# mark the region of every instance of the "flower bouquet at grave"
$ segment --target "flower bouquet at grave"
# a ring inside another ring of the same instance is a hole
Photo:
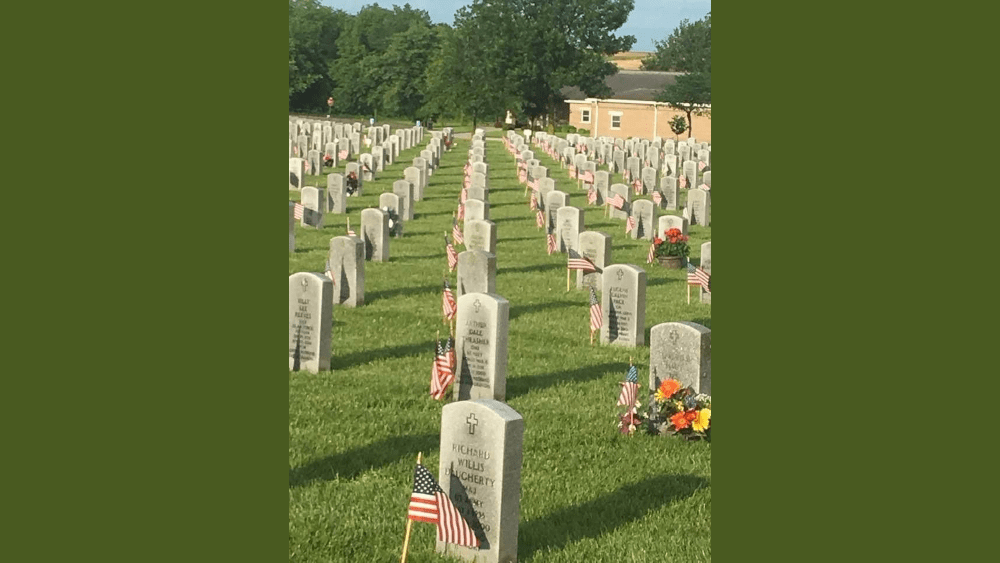
[[[650,408],[649,426],[652,433],[664,435],[680,435],[690,440],[705,439],[710,441],[711,419],[711,396],[695,392],[691,387],[684,388],[677,380],[667,379],[662,381],[654,396],[654,403]]]
[[[654,250],[653,255],[658,258],[668,256],[679,256],[687,259],[690,252],[690,248],[688,244],[689,236],[685,235],[677,228],[670,228],[664,232],[664,238],[655,237],[653,242]]]
[[[328,167],[332,167],[333,165],[333,157],[330,155],[324,155],[323,162],[324,166]]]

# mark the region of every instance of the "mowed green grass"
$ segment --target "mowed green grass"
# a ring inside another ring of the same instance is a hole
[[[589,293],[574,289],[566,292],[565,254],[545,254],[545,233],[537,228],[522,185],[517,182],[514,160],[498,141],[487,141],[491,218],[498,226],[496,291],[510,301],[509,349],[506,402],[524,417],[518,561],[553,563],[654,561],[684,563],[711,560],[711,444],[645,435],[624,436],[618,433],[616,399],[631,358],[639,368],[640,382],[648,381],[648,347],[629,349],[589,344]],[[423,451],[425,465],[437,476],[441,407],[428,393],[437,331],[446,334],[441,315],[441,292],[446,263],[443,234],[450,231],[470,142],[458,139],[452,151],[445,153],[402,237],[391,241],[389,263],[365,263],[365,306],[354,310],[335,305],[331,372],[289,372],[289,560],[297,562],[396,562],[400,556],[416,454]],[[586,228],[613,234],[613,262],[636,264],[647,271],[646,338],[652,325],[668,321],[693,321],[711,327],[711,307],[698,302],[696,291],[687,305],[685,272],[645,264],[649,243],[626,238],[623,221],[604,218],[602,209],[586,205],[586,195],[557,163],[535,150],[561,190],[570,194],[570,205],[586,208]],[[348,215],[355,231],[360,231],[360,210],[376,203],[430,139],[429,133],[421,144],[406,151],[375,182],[365,182],[363,197],[348,199],[349,215],[326,214],[323,230],[296,227],[296,251],[289,256],[289,272],[322,272],[331,237],[344,234]],[[444,561],[434,552],[435,530],[431,524],[413,523],[408,562]],[[692,256],[698,257],[701,243],[711,239],[711,228],[692,226]],[[325,178],[309,175],[305,185],[325,186]]]

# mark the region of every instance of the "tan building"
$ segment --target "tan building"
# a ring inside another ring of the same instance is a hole
[[[589,131],[589,135],[625,138],[631,137],[652,138],[656,136],[667,138],[675,137],[669,125],[670,119],[677,115],[686,117],[686,112],[672,108],[666,103],[652,101],[667,84],[672,84],[677,73],[668,72],[636,71],[622,70],[608,77],[606,83],[614,93],[610,99],[584,98],[582,92],[574,88],[563,89],[567,100],[569,125]],[[711,119],[706,115],[693,115],[693,136],[700,141],[711,142]],[[688,137],[686,133],[679,136],[682,140]],[[711,105],[703,108],[710,111]]]

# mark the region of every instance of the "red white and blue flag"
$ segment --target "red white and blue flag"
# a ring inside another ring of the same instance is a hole
[[[625,205],[625,201],[621,194],[616,193],[613,197],[608,200],[608,203],[618,209],[622,209]]]
[[[637,382],[637,369],[633,364],[629,369],[627,374],[626,381],[621,383],[622,387],[617,406],[628,406],[630,413],[636,409],[638,383]]]
[[[602,309],[593,286],[590,286],[590,328],[591,334],[602,327]]]
[[[408,509],[408,518],[412,520],[437,524],[437,539],[442,542],[471,547],[479,547],[479,540],[457,509],[427,470],[422,464],[418,464],[415,471],[414,484]]]
[[[302,220],[304,213],[304,207],[301,203],[297,202],[294,205],[293,215],[294,219],[298,220]]]
[[[445,318],[449,320],[454,319],[457,310],[456,301],[447,279],[445,278],[442,301],[442,312]]]
[[[693,266],[689,261],[687,267],[687,281],[688,285],[699,286],[707,292],[711,293],[710,284],[710,275],[704,270],[702,268]]]
[[[453,271],[457,265],[458,260],[457,253],[452,244],[448,241],[447,236],[445,236],[447,259],[449,271]]]

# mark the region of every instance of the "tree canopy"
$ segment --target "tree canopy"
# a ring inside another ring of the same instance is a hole
[[[689,138],[693,133],[693,124],[692,115],[699,110],[698,106],[711,105],[711,12],[701,20],[692,23],[684,19],[664,42],[656,42],[657,51],[650,57],[643,60],[643,68],[649,70],[677,71],[686,73],[676,77],[675,83],[667,86],[656,96],[656,100],[665,102],[687,114],[688,132]]]
[[[502,116],[509,109],[533,118],[553,114],[561,101],[560,89],[574,85],[590,96],[610,96],[604,79],[618,70],[606,56],[630,49],[636,39],[632,35],[616,36],[613,32],[625,24],[635,0],[475,0],[455,13],[454,26],[432,24],[427,12],[406,6],[387,9],[376,4],[364,6],[355,16],[322,5],[316,0],[289,0],[289,110],[326,110],[326,97],[335,97],[337,113],[405,116],[411,118],[459,115],[478,120]]]

